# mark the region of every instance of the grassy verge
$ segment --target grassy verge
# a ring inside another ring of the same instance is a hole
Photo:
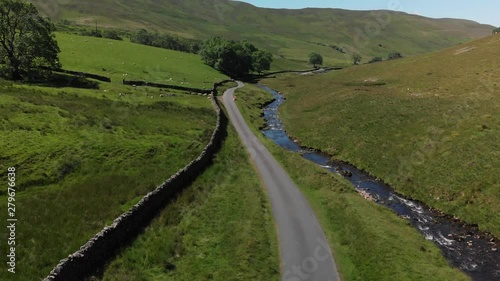
[[[19,85],[0,80],[0,176],[2,184],[0,190],[0,210],[6,210],[7,200],[6,167],[14,166],[17,170],[17,187],[16,206],[18,222],[16,229],[17,246],[16,251],[17,260],[16,275],[11,274],[4,270],[0,272],[0,280],[39,280],[47,275],[60,259],[75,251],[91,237],[147,193],[197,156],[209,140],[215,125],[215,114],[209,101],[203,98],[184,95],[160,99],[158,90],[145,88],[139,89],[128,89],[126,96],[120,98],[100,90],[90,90]],[[0,237],[7,240],[7,228],[1,228]],[[7,212],[1,212],[0,219],[5,221]],[[6,255],[2,255],[0,261],[6,265]],[[157,96],[151,100],[150,95]]]
[[[309,77],[291,76],[273,80],[269,79],[264,82],[285,93],[288,99],[279,113],[291,135],[298,137],[303,145],[318,148],[368,171],[392,185],[399,192],[422,201],[431,206],[457,216],[470,223],[479,224],[480,228],[500,236],[500,183],[497,176],[500,172],[500,151],[498,146],[500,119],[498,113],[500,108],[499,87],[496,77],[500,77],[498,54],[500,39],[498,35],[439,52],[418,57],[355,67],[337,72]]]
[[[228,137],[221,151],[217,155],[213,165],[202,175],[174,202],[170,204],[135,243],[110,264],[103,279],[107,281],[118,280],[177,280],[280,280],[278,254],[275,231],[269,203],[256,175],[248,160],[245,151],[234,130],[230,128]]]
[[[235,82],[227,82],[217,88],[218,94],[219,95],[223,95],[225,91],[229,89],[237,86],[237,83]]]
[[[288,172],[304,193],[311,204],[320,222],[333,249],[336,260],[344,280],[348,281],[359,280],[437,280],[470,280],[458,270],[451,268],[443,257],[439,249],[431,242],[426,240],[406,221],[387,209],[365,200],[356,193],[351,185],[339,176],[332,174],[304,159],[300,155],[283,150],[264,137],[258,130],[262,123],[258,106],[271,98],[271,95],[252,85],[248,85],[237,91],[239,97],[238,102],[241,112],[256,134]]]

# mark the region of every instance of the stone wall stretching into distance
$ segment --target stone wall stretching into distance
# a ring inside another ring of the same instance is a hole
[[[157,83],[142,81],[131,81],[123,80],[123,84],[125,85],[142,86],[146,86],[160,88],[172,89],[186,91],[204,94],[208,94],[214,91],[212,90],[214,89],[202,89],[186,87],[183,86],[171,85]]]
[[[227,80],[214,84],[210,97],[217,115],[217,124],[210,140],[198,158],[194,160],[144,197],[128,211],[119,216],[111,225],[104,228],[77,251],[61,261],[43,281],[82,280],[97,273],[104,268],[105,264],[113,258],[121,248],[131,242],[154,218],[175,195],[190,184],[200,174],[211,165],[214,154],[219,151],[227,133],[227,118],[216,98],[217,92],[217,87],[232,80]]]
[[[104,76],[84,72],[67,70],[61,69],[56,70],[56,71],[74,75],[79,76],[86,78],[89,78],[105,82],[111,82],[111,78]]]

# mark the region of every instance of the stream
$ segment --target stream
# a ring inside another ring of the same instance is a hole
[[[427,240],[431,240],[439,247],[450,264],[460,269],[476,281],[491,281],[500,280],[500,241],[490,234],[480,231],[476,225],[467,225],[458,219],[431,208],[420,202],[409,200],[396,193],[393,188],[365,172],[349,164],[338,162],[333,162],[329,156],[320,152],[313,152],[309,149],[303,148],[288,136],[278,116],[278,108],[285,100],[283,95],[265,86],[259,86],[273,95],[276,100],[264,108],[264,117],[268,126],[262,131],[264,135],[285,149],[301,154],[304,158],[313,162],[333,173],[337,173],[343,176],[352,183],[357,192],[366,199],[391,209],[398,215],[408,220]]]

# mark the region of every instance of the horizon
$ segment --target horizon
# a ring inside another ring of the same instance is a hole
[[[272,1],[256,0],[237,0],[262,8],[289,9],[320,8],[345,9],[348,10],[389,10],[403,12],[420,16],[437,19],[442,18],[447,18],[471,20],[480,23],[500,27],[500,17],[498,17],[496,11],[500,11],[500,1],[488,0],[483,0],[472,2],[464,0],[459,0],[452,3],[448,3],[436,2],[428,0],[419,1],[403,0],[384,0],[362,1],[355,1],[336,0],[332,1],[324,0],[316,0],[310,1],[300,0],[294,1],[276,0]]]

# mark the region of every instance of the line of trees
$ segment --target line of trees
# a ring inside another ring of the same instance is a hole
[[[256,72],[261,73],[266,70],[269,70],[273,59],[271,53],[263,50],[260,50],[247,41],[234,41],[225,39],[218,37],[212,37],[201,44],[200,54],[204,62],[208,65],[232,77],[240,77],[248,74],[252,72]]]
[[[86,29],[79,32],[79,34],[83,36],[91,36],[101,38],[105,38],[115,40],[122,41],[123,39],[117,31],[108,29],[101,31],[102,30],[93,29],[87,30],[89,29]]]
[[[151,33],[144,29],[141,29],[131,36],[131,42],[145,45],[168,49],[182,52],[191,53],[198,53],[200,50],[200,44],[198,41],[190,40],[164,34],[155,33]]]
[[[60,50],[54,35],[55,27],[53,23],[47,18],[41,17],[33,4],[24,2],[19,0],[0,0],[0,64],[4,64],[2,74],[12,79],[17,80],[24,78],[34,69],[56,69],[61,67],[58,56]]]

